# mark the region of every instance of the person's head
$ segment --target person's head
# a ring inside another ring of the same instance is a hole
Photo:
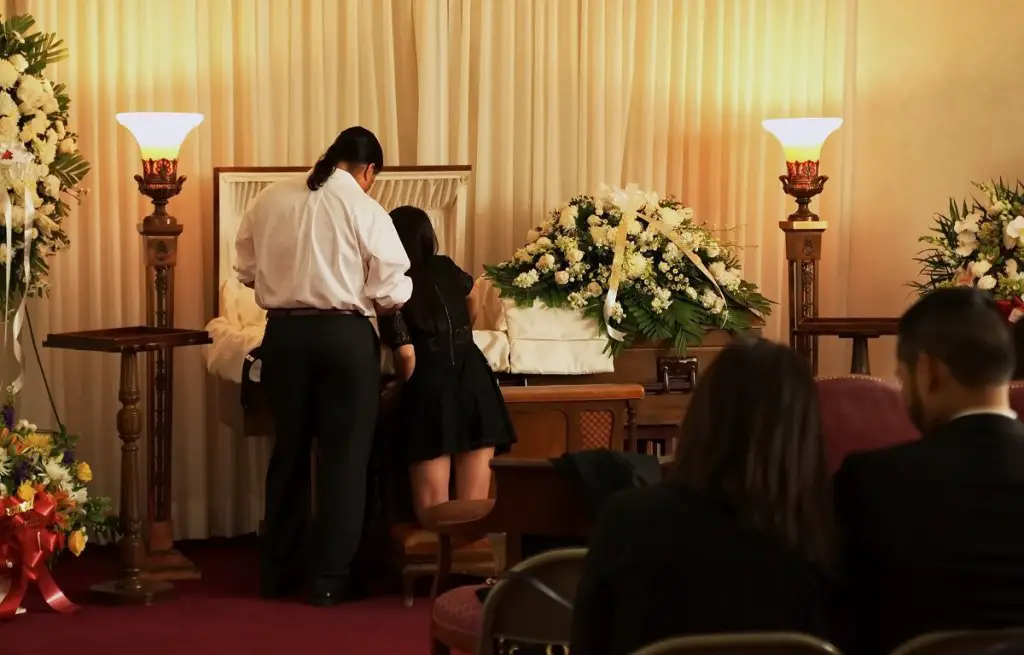
[[[1015,369],[1015,354],[1012,336],[1005,319],[993,300],[985,293],[968,286],[933,291],[920,299],[902,315],[898,325],[897,365],[904,401],[911,419],[920,430],[927,431],[942,425],[958,413],[970,409],[1008,407],[1008,384]]]
[[[342,131],[323,155],[319,158],[307,180],[307,185],[310,190],[315,191],[323,186],[337,167],[351,174],[363,190],[368,192],[383,167],[383,152],[377,137],[369,130],[358,125]]]
[[[755,530],[776,537],[805,553],[811,560],[828,565],[834,558],[831,501],[816,387],[808,362],[788,347],[761,339],[742,339],[725,347],[703,374],[694,391],[683,422],[672,480],[708,496],[724,500],[743,523]]]
[[[417,207],[411,206],[402,206],[391,211],[390,215],[392,219],[400,240],[410,260],[411,265],[415,267],[428,261],[438,250],[436,235],[429,217],[425,211]]]

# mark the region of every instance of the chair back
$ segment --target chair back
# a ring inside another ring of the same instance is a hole
[[[1024,628],[1012,628],[1003,630],[932,633],[920,636],[905,643],[894,651],[893,655],[1024,655]]]
[[[1010,387],[1010,400],[1011,408],[1017,413],[1020,418],[1024,419],[1024,381],[1014,381]]]
[[[638,650],[633,655],[735,655],[739,653],[746,655],[841,655],[839,650],[831,644],[811,636],[797,633],[734,633],[726,634],[688,636],[666,639]]]
[[[880,379],[863,376],[843,376],[818,379],[817,384],[828,466],[831,472],[837,471],[846,456],[852,453],[889,447],[917,439],[921,436],[910,420],[903,406],[898,386]]]
[[[482,625],[476,655],[493,655],[498,652],[497,645],[500,641],[512,641],[518,644],[568,645],[573,611],[546,594],[539,587],[543,585],[570,603],[574,601],[587,549],[580,548],[552,550],[527,559],[514,566],[510,577],[498,581],[490,591],[484,604]],[[539,585],[531,584],[524,580],[527,575]]]

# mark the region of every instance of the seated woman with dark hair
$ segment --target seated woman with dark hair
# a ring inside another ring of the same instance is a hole
[[[792,631],[832,639],[830,572],[835,554],[831,500],[814,378],[805,360],[786,347],[763,340],[737,342],[722,350],[698,383],[684,419],[674,473],[661,485],[624,492],[610,500],[596,527],[575,602],[570,649],[573,655],[626,655],[646,645],[672,636],[749,631]]]

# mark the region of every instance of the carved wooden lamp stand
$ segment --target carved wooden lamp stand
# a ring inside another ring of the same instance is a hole
[[[820,318],[818,277],[823,235],[829,225],[808,209],[810,200],[822,192],[828,177],[819,174],[820,153],[825,139],[843,124],[840,118],[765,119],[762,126],[781,142],[786,160],[787,174],[780,176],[784,192],[796,200],[799,209],[778,224],[785,234],[788,280],[789,310],[788,326],[791,346],[808,359],[816,375],[818,371],[818,336],[833,336],[853,340],[851,374],[870,374],[867,340],[896,332],[896,319],[880,318]]]
[[[147,325],[159,328],[172,328],[174,324],[174,268],[176,264],[178,239],[184,228],[165,210],[169,200],[179,193],[187,177],[178,175],[178,153],[183,140],[203,119],[202,114],[154,112],[150,113],[124,113],[116,115],[118,122],[132,132],[141,149],[143,174],[134,176],[140,192],[152,200],[154,211],[142,220],[137,229],[143,238],[146,261]],[[171,515],[172,457],[173,358],[171,348],[153,350],[148,359],[149,371],[147,404],[149,443],[146,536],[148,553],[143,575],[160,580],[199,579],[200,570],[173,547],[173,527]]]

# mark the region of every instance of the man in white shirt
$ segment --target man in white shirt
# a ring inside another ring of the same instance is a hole
[[[411,297],[412,283],[406,275],[410,263],[387,212],[367,194],[383,164],[382,148],[373,133],[359,126],[344,130],[315,165],[308,177],[274,183],[259,195],[244,214],[236,240],[238,278],[254,289],[257,303],[269,311],[262,351],[261,380],[272,411],[276,439],[266,478],[265,531],[261,562],[261,592],[268,597],[288,596],[306,577],[312,604],[326,606],[347,598],[351,591],[350,565],[361,535],[365,505],[366,478],[379,397],[380,347],[369,317],[396,311]],[[316,516],[310,529],[310,448],[317,443]]]

